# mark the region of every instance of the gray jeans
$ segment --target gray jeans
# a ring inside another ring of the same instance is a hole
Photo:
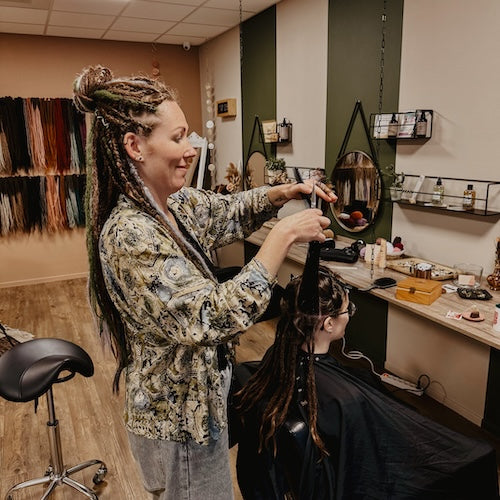
[[[164,440],[155,440],[128,433],[131,450],[141,470],[145,489],[152,494],[154,500],[233,500],[233,488],[230,470],[227,427],[219,436],[218,440],[212,440],[208,446],[199,444],[193,441],[182,443]],[[227,370],[225,374],[227,392],[229,389],[231,371]]]

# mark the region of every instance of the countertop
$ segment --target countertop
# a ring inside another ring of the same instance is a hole
[[[430,305],[424,305],[395,298],[396,286],[385,289],[374,289],[367,292],[409,312],[428,319],[432,321],[482,343],[500,350],[500,333],[493,330],[493,321],[495,304],[500,303],[500,292],[490,290],[484,278],[481,287],[488,290],[494,298],[487,300],[474,300],[462,299],[456,292],[444,293]],[[408,276],[392,269],[375,267],[372,278],[370,266],[360,258],[356,263],[352,264],[322,260],[321,264],[338,272],[347,283],[359,289],[368,288],[375,279],[382,277],[390,277],[398,281],[407,278]],[[456,319],[446,318],[448,311],[463,313],[469,310],[473,304],[485,319],[480,322],[474,322],[463,319]],[[308,244],[294,244],[288,254],[288,259],[303,265],[307,254]],[[260,246],[276,221],[275,219],[264,224],[261,228],[245,240],[259,246]],[[338,235],[335,239],[336,248],[342,248],[350,245],[353,240]],[[452,283],[448,279],[439,283]]]

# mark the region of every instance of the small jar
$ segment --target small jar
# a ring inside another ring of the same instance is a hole
[[[415,267],[415,277],[418,278],[427,279],[431,279],[432,275],[432,265],[428,263],[423,262],[418,264]]]

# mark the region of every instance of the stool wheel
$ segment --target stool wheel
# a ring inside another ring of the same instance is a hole
[[[108,472],[106,466],[102,465],[101,466],[96,472],[93,478],[93,482],[96,486],[97,485],[101,484],[104,480],[104,478]]]

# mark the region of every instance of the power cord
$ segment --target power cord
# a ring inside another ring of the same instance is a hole
[[[345,350],[346,342],[344,336],[342,339],[342,346],[341,353],[347,358],[355,360],[363,359],[369,362],[372,373],[376,376],[383,382],[398,388],[399,389],[421,396],[429,386],[431,382],[430,378],[427,374],[422,374],[419,376],[416,384],[391,374],[387,373],[378,374],[375,369],[372,361],[360,351],[354,350],[347,352]]]
[[[345,348],[346,344],[345,337],[342,337],[342,347],[341,351],[344,356],[350,359],[356,360],[363,359],[364,359],[369,362],[371,369],[372,373],[380,378],[380,374],[375,371],[374,365],[372,361],[360,351],[354,350],[347,352],[346,353]]]
[[[431,381],[430,377],[426,374],[421,374],[417,380],[417,387],[421,389],[425,392],[430,385]],[[426,379],[426,383],[424,387],[421,382],[424,377]]]

